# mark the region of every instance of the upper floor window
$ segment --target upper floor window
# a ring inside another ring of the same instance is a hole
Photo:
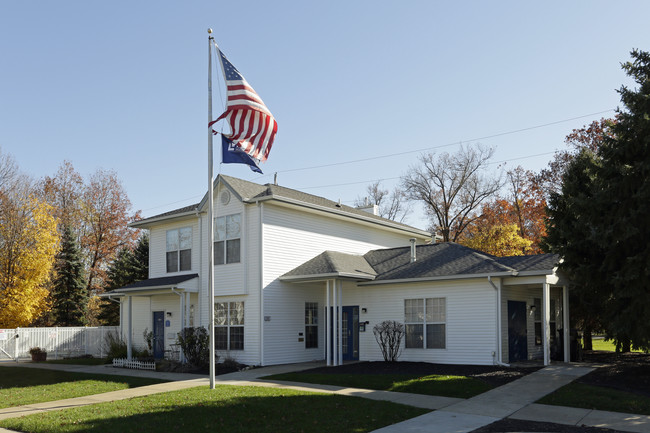
[[[215,218],[214,265],[233,263],[239,263],[241,260],[240,255],[241,233],[241,214],[234,214]]]
[[[187,271],[191,270],[192,229],[191,227],[179,228],[181,229],[168,230],[166,233],[166,268],[167,272]]]

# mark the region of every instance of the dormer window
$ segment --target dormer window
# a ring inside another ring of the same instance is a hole
[[[241,214],[233,214],[215,218],[214,265],[234,263],[239,263],[241,260],[240,256],[241,236]]]
[[[186,227],[184,228],[169,230],[166,233],[166,269],[168,273],[182,271],[191,271],[192,227]]]

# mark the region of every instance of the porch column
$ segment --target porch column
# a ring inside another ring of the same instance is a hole
[[[569,295],[567,286],[562,286],[563,304],[563,332],[564,336],[563,340],[564,346],[564,362],[570,362],[570,325],[569,302]]]
[[[543,285],[542,310],[542,321],[543,353],[544,365],[546,366],[550,365],[550,284],[546,282]]]
[[[127,338],[127,358],[129,361],[132,360],[132,319],[133,313],[132,296],[128,296],[128,318],[129,316],[127,330],[128,331]]]
[[[326,280],[326,344],[325,342],[326,363],[327,367],[332,365],[331,354],[331,325],[332,323],[330,297],[330,280]]]
[[[332,356],[334,366],[338,366],[338,344],[337,339],[338,331],[337,333],[339,322],[338,303],[336,287],[336,281],[332,280],[331,284],[333,301],[333,341],[332,345],[333,357]]]
[[[338,349],[337,347],[338,355],[338,365],[342,365],[343,362],[342,357],[342,303],[343,305],[342,298],[342,283],[339,279],[339,281],[334,281],[337,286],[338,294],[338,316],[337,320],[338,332]]]
[[[180,332],[181,330],[181,333],[185,323],[185,297],[186,293],[182,292],[179,297],[180,299]],[[185,359],[184,354],[181,349],[179,356],[179,361],[184,363]]]

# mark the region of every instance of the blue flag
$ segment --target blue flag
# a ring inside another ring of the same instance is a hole
[[[222,163],[236,163],[249,165],[251,170],[258,173],[263,174],[261,170],[254,159],[245,152],[237,145],[222,134],[221,133],[222,145]]]

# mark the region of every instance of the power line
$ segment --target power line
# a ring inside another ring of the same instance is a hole
[[[441,145],[411,150],[402,151],[397,153],[388,154],[354,160],[344,161],[320,165],[278,171],[278,173],[285,173],[322,168],[368,161],[398,156],[405,154],[427,151],[457,145],[466,142],[470,142],[484,140],[518,133],[550,126],[571,121],[615,111],[615,109],[609,109],[603,111],[561,120],[534,126],[509,131],[466,140],[458,141]]]
[[[589,114],[542,124],[514,130],[499,133],[476,138],[468,140],[463,140],[437,146],[404,151],[395,153],[359,159],[314,166],[277,171],[280,173],[285,173],[329,167],[340,165],[350,164],[397,156],[409,153],[420,152],[458,145],[464,142],[469,142],[489,139],[518,133],[541,128],[603,114],[614,111],[616,109],[609,109]],[[306,187],[301,187],[301,190],[333,187],[360,184],[372,182],[400,179],[398,177],[387,178],[346,183]],[[554,152],[549,152],[509,159],[491,163],[488,164],[498,164],[511,161],[547,155],[554,153]],[[189,198],[142,210],[145,211],[162,208],[203,196],[194,196]],[[265,175],[257,178],[258,179],[271,176]]]

